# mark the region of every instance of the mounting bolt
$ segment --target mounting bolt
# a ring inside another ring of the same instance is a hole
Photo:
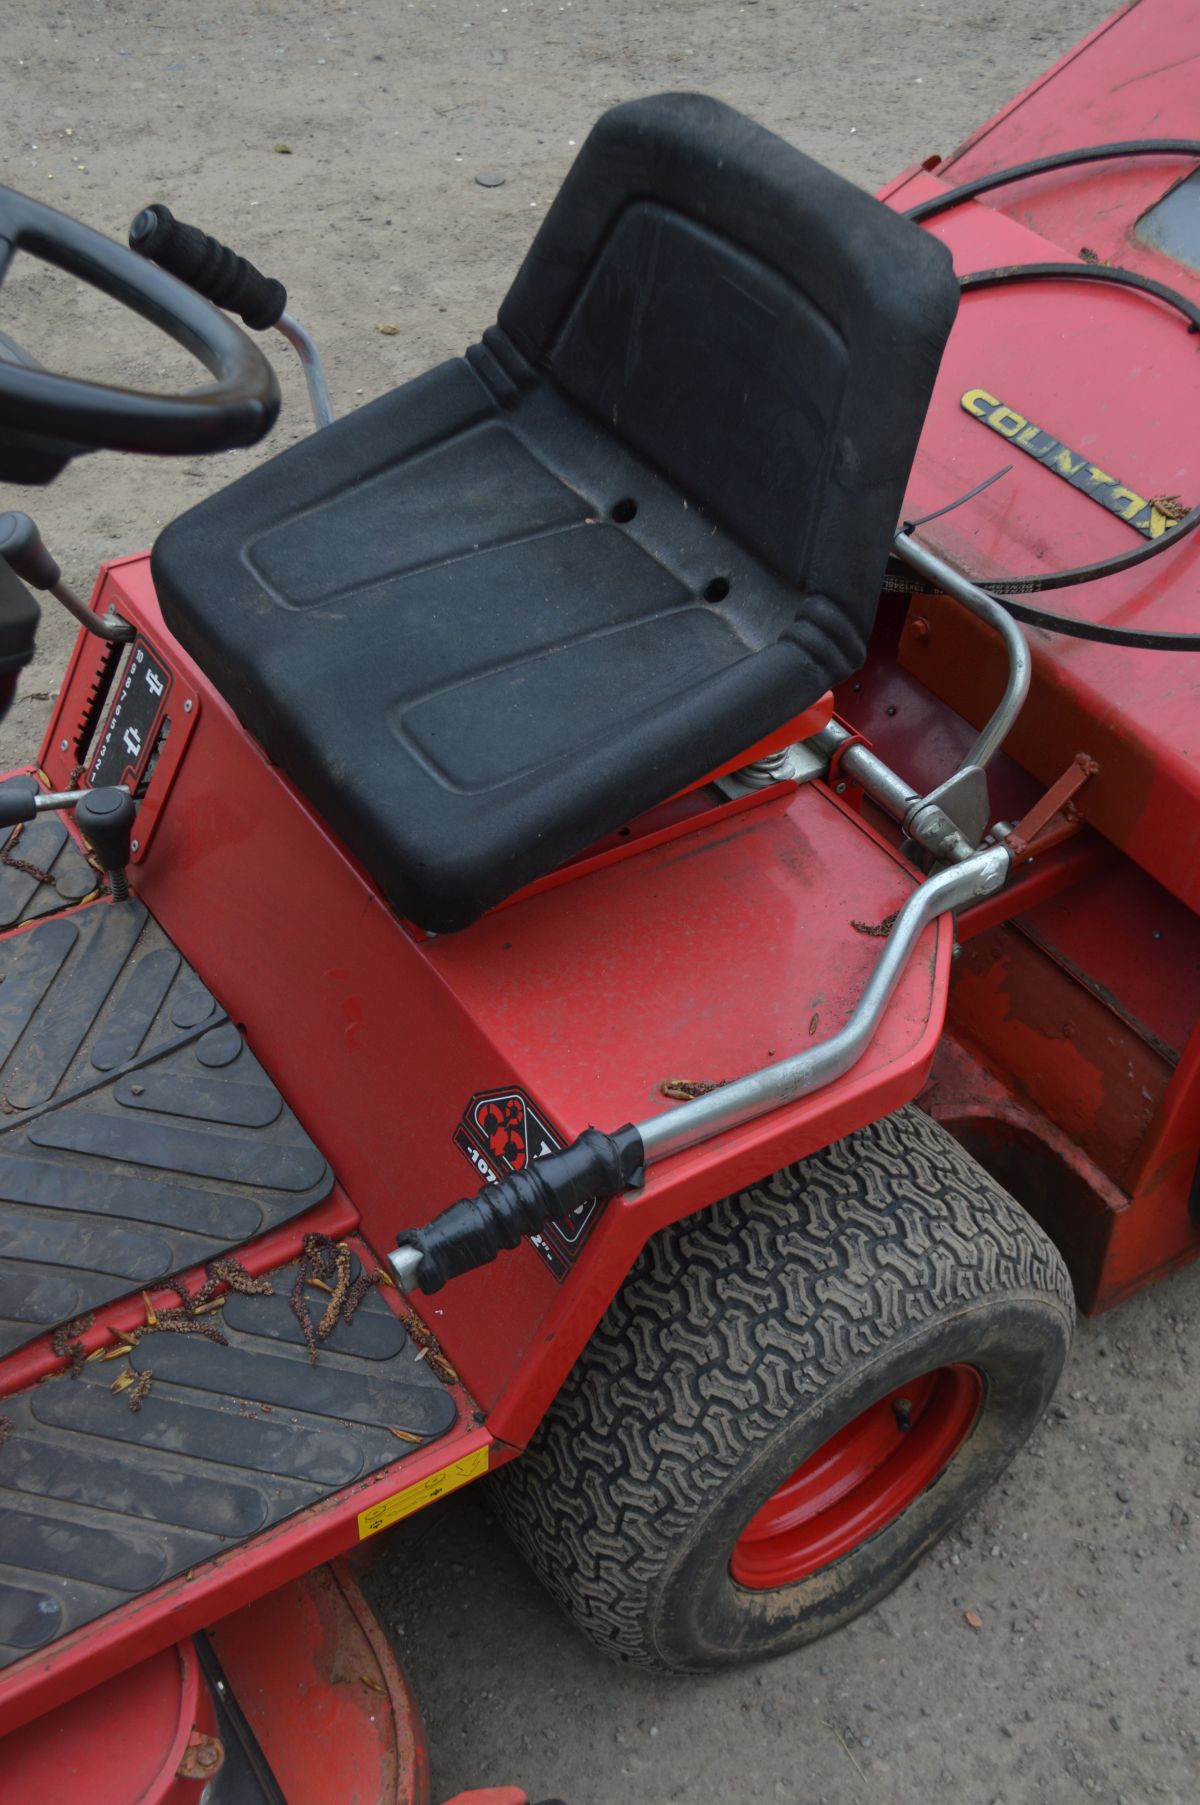
[[[139,842],[136,838],[131,840],[131,854],[136,854],[139,850]]]
[[[183,706],[185,714],[190,713],[193,708],[193,703],[191,699],[185,699]]]
[[[60,741],[60,751],[64,753],[68,752],[69,748],[69,741],[65,738]]]
[[[910,622],[910,632],[913,637],[919,640],[927,640],[931,634],[931,627],[929,621],[924,616],[917,616]]]
[[[839,795],[844,794],[847,787],[845,781],[840,781],[835,786],[835,793]]]
[[[176,1772],[178,1777],[187,1780],[208,1780],[222,1767],[225,1756],[224,1746],[217,1737],[208,1735],[197,1728],[193,1728]]]

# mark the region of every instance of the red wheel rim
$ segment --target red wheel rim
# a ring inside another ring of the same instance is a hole
[[[940,1475],[972,1429],[984,1394],[981,1376],[974,1367],[958,1364],[938,1368],[901,1386],[840,1429],[781,1484],[751,1520],[736,1543],[731,1560],[732,1578],[749,1589],[772,1589],[790,1584],[839,1559],[897,1519]]]

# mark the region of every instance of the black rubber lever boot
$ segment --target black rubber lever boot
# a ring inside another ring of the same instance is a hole
[[[457,1201],[422,1229],[404,1231],[396,1238],[399,1246],[416,1248],[422,1256],[416,1282],[426,1295],[436,1291],[451,1279],[494,1260],[502,1249],[514,1249],[525,1235],[532,1234],[594,1198],[607,1199],[644,1183],[644,1148],[636,1127],[628,1124],[611,1135],[589,1127],[568,1147],[535,1160],[526,1168],[488,1186],[475,1197]]]
[[[176,220],[166,205],[156,203],[142,210],[134,219],[129,230],[129,247],[181,280],[215,304],[234,313],[252,330],[265,330],[275,325],[287,307],[287,290],[278,280],[264,276],[255,266],[203,230]]]
[[[114,902],[126,901],[129,895],[126,871],[131,855],[131,837],[136,815],[136,806],[132,797],[121,788],[91,789],[75,806],[75,821],[91,847],[102,869],[109,877]]]

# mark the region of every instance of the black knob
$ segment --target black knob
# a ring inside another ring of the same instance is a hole
[[[123,874],[131,855],[131,838],[136,815],[136,807],[132,797],[121,788],[109,787],[90,790],[75,806],[75,821],[91,847],[103,871],[112,874]],[[123,878],[119,884],[114,880],[114,895],[126,893]]]
[[[45,547],[36,524],[26,513],[14,512],[0,513],[0,555],[18,577],[36,590],[52,590],[61,580],[61,569]]]
[[[35,820],[37,815],[35,799],[39,789],[35,779],[16,778],[0,786],[0,830],[5,830],[17,824]]]

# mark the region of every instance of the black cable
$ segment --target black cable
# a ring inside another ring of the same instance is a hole
[[[980,584],[1000,599],[1017,620],[1068,636],[1136,648],[1200,652],[1200,635],[1167,633],[1108,627],[1016,603],[1009,598],[1100,580],[1138,566],[1181,541],[1200,525],[1199,505],[1157,539],[1116,556],[1062,572],[1005,579]],[[1102,145],[1054,154],[992,172],[907,209],[905,216],[919,224],[987,191],[1056,170],[1116,158],[1156,155],[1177,155],[1200,158],[1200,140],[1149,139]],[[1200,333],[1200,309],[1181,293],[1153,279],[1110,265],[1041,263],[977,271],[959,279],[963,293],[1023,280],[1091,280],[1137,290],[1175,309],[1187,320],[1189,333]]]
[[[1188,322],[1189,332],[1200,333],[1200,307],[1183,295],[1149,277],[1106,265],[1059,263],[1038,263],[978,271],[960,278],[960,288],[964,293],[1020,281],[1043,280],[1083,280],[1119,286],[1145,293],[1178,311]],[[1020,595],[1073,586],[1111,576],[1140,565],[1186,537],[1200,525],[1200,509],[1198,505],[1160,537],[1109,558],[1055,573],[1035,574],[996,581],[989,586],[996,594]]]
[[[1187,652],[1200,651],[1200,634],[1170,633],[1107,626],[1097,623],[1034,608],[994,593],[995,586],[986,578],[968,578],[1020,622],[1068,637],[1129,648]],[[937,586],[898,565],[890,567],[882,582],[885,593],[937,594]]]
[[[952,501],[916,519],[904,522],[901,530],[907,534],[912,534],[916,529],[957,509],[974,498],[1011,471],[1013,466],[1009,464],[1001,468]]]
[[[1185,139],[1143,139],[1102,145],[1051,154],[999,170],[960,185],[907,209],[903,216],[917,223],[923,223],[962,202],[999,187],[1057,170],[1099,161],[1151,155],[1175,155],[1200,159],[1200,141]]]

